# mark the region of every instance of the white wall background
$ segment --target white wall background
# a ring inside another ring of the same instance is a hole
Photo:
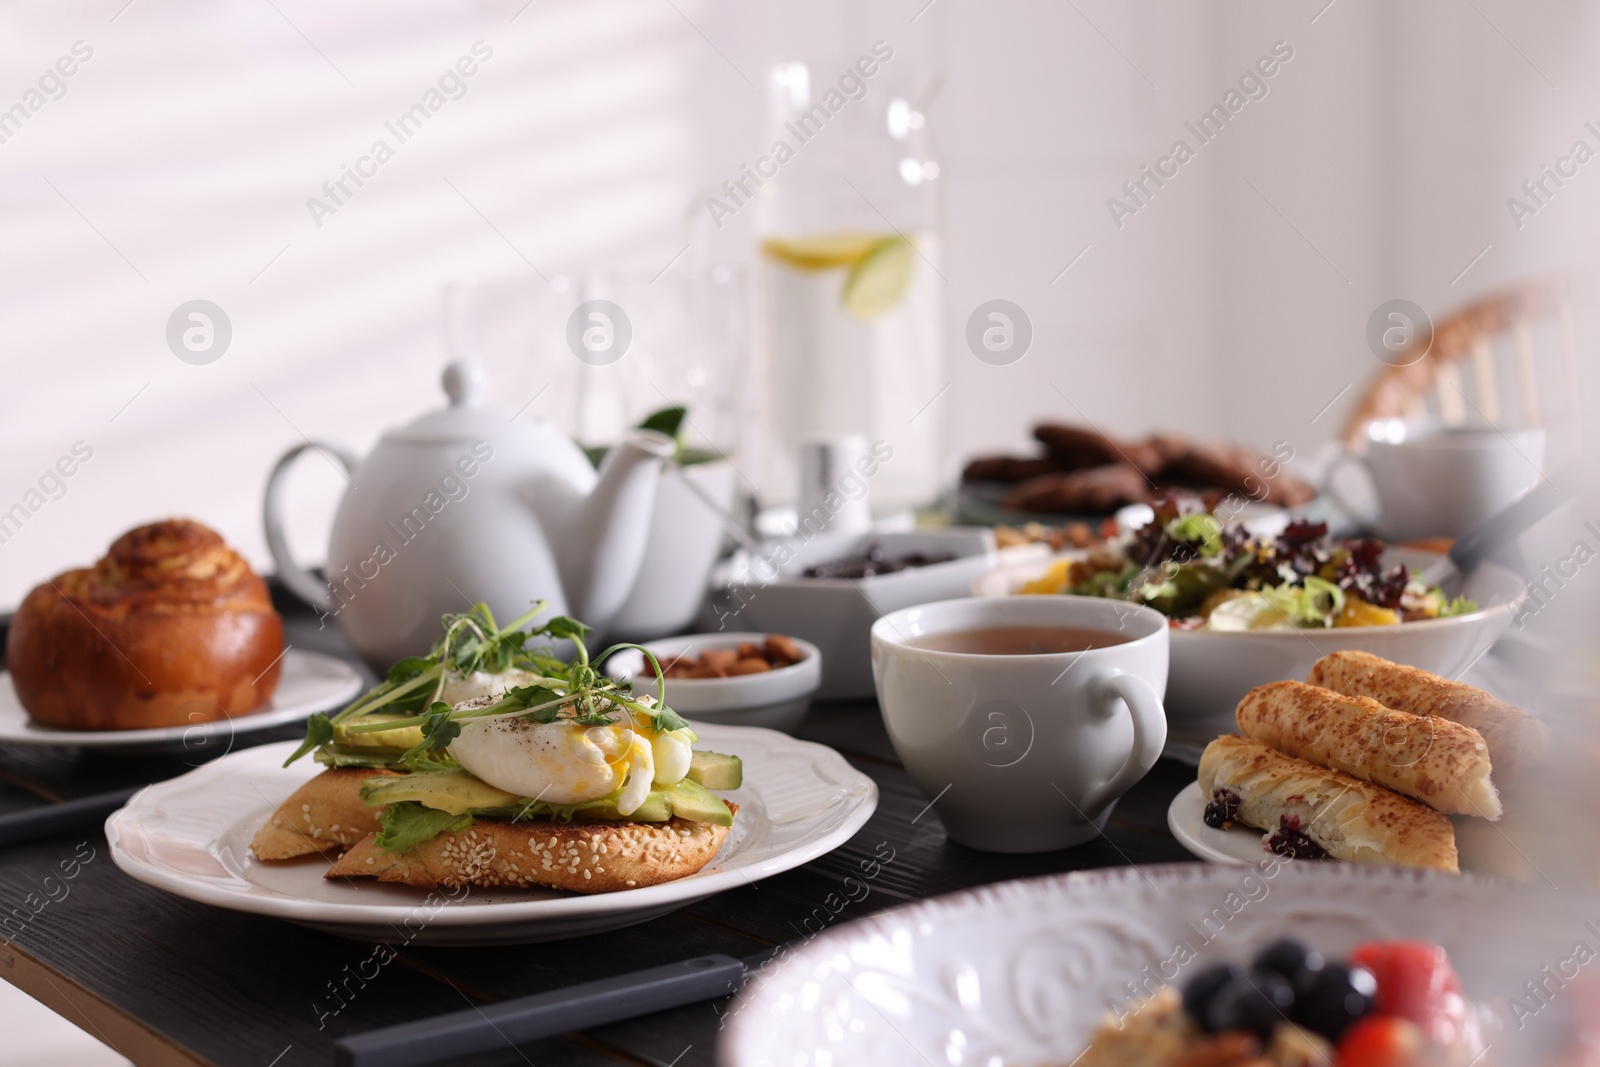
[[[79,439],[95,456],[0,549],[0,606],[55,570],[95,558],[123,528],[174,513],[211,522],[264,567],[258,496],[274,456],[306,435],[368,448],[381,430],[437,402],[440,287],[470,277],[541,285],[540,273],[600,267],[655,273],[690,240],[684,217],[698,191],[736,172],[761,142],[764,70],[775,59],[859,54],[877,37],[948,75],[929,117],[944,155],[951,388],[942,400],[948,464],[976,450],[1022,445],[1035,418],[1088,416],[1116,432],[1171,427],[1311,450],[1336,433],[1352,395],[1318,412],[1377,367],[1362,339],[1368,313],[1386,298],[1404,295],[1437,312],[1495,285],[1593,257],[1600,162],[1592,163],[1519,232],[1504,199],[1600,120],[1592,58],[1600,38],[1592,5],[1506,0],[1228,4],[941,0],[736,3],[732,0],[511,0],[318,4],[297,0],[14,0],[0,11],[0,108],[10,104],[79,39],[95,54],[0,150],[0,510],[17,501]],[[1120,231],[1104,204],[1281,39],[1296,52],[1269,88]],[[316,228],[304,204],[480,38],[495,50],[467,86],[338,213]],[[967,355],[959,330],[974,305],[995,296],[1021,303],[1035,323],[1034,350],[1011,367],[988,367]],[[166,349],[164,323],[177,304],[201,296],[224,307],[235,337],[220,362],[190,367]],[[296,476],[298,549],[316,559],[342,480],[313,461]],[[505,407],[520,408],[551,374],[531,362],[499,370]],[[749,260],[749,248],[727,230],[692,257]]]

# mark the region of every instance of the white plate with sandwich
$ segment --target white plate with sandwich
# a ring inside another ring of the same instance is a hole
[[[727,889],[737,888],[804,864],[840,846],[857,832],[877,807],[877,786],[831,749],[765,729],[695,723],[697,748],[738,753],[743,763],[742,785],[718,793],[738,810],[713,859],[695,873],[650,885],[582,896],[543,888],[421,887],[330,875],[329,858],[315,853],[285,862],[263,862],[252,853],[252,841],[290,796],[325,770],[311,759],[281,766],[297,746],[287,742],[230,754],[178,778],[146,788],[106,822],[113,862],[128,875],[177,895],[211,905],[284,919],[337,935],[372,941],[467,945],[524,943],[586,936],[642,922]],[[517,822],[519,858],[527,862],[559,834],[555,823]],[[564,833],[560,840],[574,869],[597,870],[607,862],[597,841],[580,855]]]

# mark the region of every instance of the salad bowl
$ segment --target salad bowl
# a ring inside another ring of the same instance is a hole
[[[1525,593],[1524,581],[1508,568],[1485,562],[1450,592],[1475,600],[1478,610],[1444,617],[1384,625],[1308,629],[1225,631],[1171,628],[1169,679],[1164,700],[1169,729],[1164,755],[1197,765],[1201,750],[1217,736],[1235,731],[1234,708],[1249,690],[1274,680],[1304,680],[1314,661],[1338,650],[1356,649],[1451,678],[1458,678],[1506,632]],[[1014,595],[1060,560],[1085,558],[1086,549],[1061,554],[1046,562],[1021,563],[989,571],[973,582],[972,593],[981,597]],[[1423,570],[1443,557],[1435,553],[1391,547],[1382,554],[1383,566],[1405,565],[1409,570]]]

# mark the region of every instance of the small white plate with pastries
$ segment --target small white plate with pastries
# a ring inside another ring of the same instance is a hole
[[[1202,753],[1197,779],[1174,799],[1168,813],[1169,828],[1184,846],[1202,858],[1224,862],[1259,862],[1263,849],[1287,857],[1410,866],[1448,872],[1496,869],[1481,846],[1498,838],[1515,845],[1506,808],[1518,809],[1550,746],[1548,729],[1536,718],[1476,687],[1359,651],[1344,650],[1315,661],[1305,682],[1277,681],[1253,688],[1236,706],[1237,733],[1217,737]]]
[[[285,862],[262,862],[251,853],[251,839],[281,804],[325,768],[308,758],[283,767],[296,742],[269,744],[229,754],[177,778],[145,788],[108,819],[105,830],[115,864],[133,878],[188,899],[223,908],[276,917],[336,935],[368,941],[464,945],[516,944],[567,939],[617,929],[651,919],[722,891],[739,888],[813,860],[847,842],[876,811],[877,785],[832,749],[766,729],[693,723],[701,748],[737,753],[743,761],[743,785],[719,794],[738,805],[736,818],[717,854],[697,873],[657,884],[586,895],[539,888],[421,888],[354,878],[328,877],[330,858],[316,854]]]

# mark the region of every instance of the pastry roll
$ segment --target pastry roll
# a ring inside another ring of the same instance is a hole
[[[1255,688],[1240,702],[1235,715],[1240,733],[1279,751],[1395,790],[1447,814],[1474,815],[1496,821],[1503,811],[1491,777],[1491,765],[1486,744],[1477,731],[1447,719],[1393,710],[1370,698],[1346,695],[1296,681],[1280,681]]]
[[[1548,745],[1548,729],[1537,718],[1470,685],[1447,679],[1413,667],[1394,663],[1367,652],[1344,650],[1327,655],[1313,665],[1307,682],[1349,695],[1373,698],[1387,707],[1422,716],[1437,716],[1472,728],[1482,736],[1502,786],[1512,779],[1520,777],[1543,757]]]
[[[1348,862],[1399,865],[1459,873],[1454,828],[1446,815],[1380,786],[1279,753],[1261,742],[1236,736],[1222,736],[1208,745],[1201,758],[1198,781],[1208,800],[1207,823],[1217,826],[1234,821],[1265,831],[1266,849],[1296,858],[1319,858],[1324,855]]]

